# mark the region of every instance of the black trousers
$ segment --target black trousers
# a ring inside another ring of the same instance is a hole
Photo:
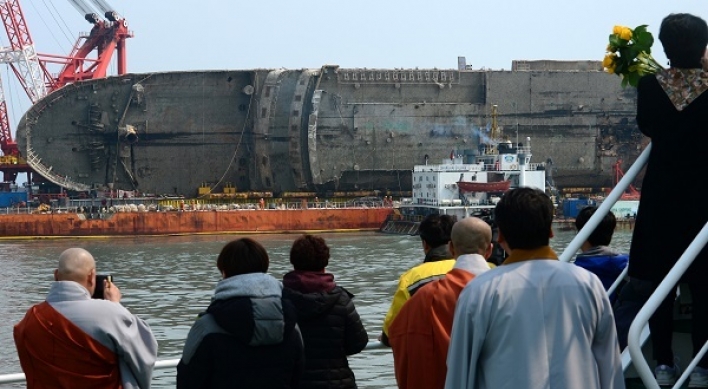
[[[659,284],[651,281],[630,278],[629,282],[623,287],[613,307],[620,348],[622,350],[627,346],[627,335],[632,321],[641,308]],[[654,358],[658,365],[674,366],[674,357],[672,348],[673,324],[673,309],[676,297],[673,291],[665,299],[649,321]],[[703,282],[688,282],[692,298],[692,335],[693,357],[708,340],[708,280]],[[708,354],[701,359],[698,365],[703,368],[708,368]]]

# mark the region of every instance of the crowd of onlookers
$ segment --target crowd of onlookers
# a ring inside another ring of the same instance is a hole
[[[708,220],[708,203],[703,200],[705,191],[694,190],[681,194],[692,211],[679,214],[666,209],[676,201],[676,183],[696,183],[696,172],[688,167],[704,165],[701,152],[687,152],[686,143],[704,144],[708,139],[708,38],[708,26],[704,20],[689,14],[671,14],[662,21],[659,37],[671,67],[641,78],[638,84],[637,125],[653,141],[628,257],[609,248],[616,221],[610,213],[594,230],[573,263],[561,262],[551,248],[553,205],[548,195],[535,189],[519,188],[506,191],[494,208],[494,226],[475,216],[456,221],[444,215],[430,215],[419,225],[424,262],[401,275],[379,339],[393,350],[395,378],[400,388],[492,389],[601,388],[625,388],[619,351],[625,346],[628,326]],[[244,238],[229,242],[215,261],[222,276],[205,311],[198,316],[187,337],[177,371],[177,388],[356,388],[355,376],[346,357],[362,351],[369,340],[349,293],[326,271],[330,251],[322,237],[305,235],[295,240],[289,254],[293,269],[279,281],[268,274],[269,259],[266,250],[255,240]],[[157,343],[148,325],[121,305],[121,291],[109,280],[97,281],[95,260],[85,249],[73,248],[62,252],[46,301],[32,307],[14,330],[15,341],[28,388],[148,388],[156,360]],[[669,293],[649,321],[657,384],[673,386],[681,372],[672,348],[674,293]],[[694,357],[708,340],[708,249],[703,249],[682,277],[692,298],[692,344]],[[708,355],[691,364],[689,388],[708,388]],[[628,277],[618,293],[608,296],[606,289],[627,265]],[[580,229],[596,209],[584,209],[575,221]]]
[[[628,256],[608,248],[617,221],[611,213],[604,217],[583,245],[573,264],[560,262],[549,244],[552,232],[553,204],[542,191],[525,188],[508,191],[497,205],[493,223],[472,216],[458,221],[447,215],[428,215],[421,223],[419,231],[424,261],[401,275],[379,339],[393,350],[395,378],[400,388],[491,388],[504,387],[623,388],[624,383],[617,332],[624,331],[614,318],[611,299],[605,292],[628,263]],[[190,329],[177,370],[177,388],[357,388],[355,377],[346,357],[361,352],[370,340],[354,306],[353,295],[335,282],[334,275],[326,271],[330,259],[329,248],[322,236],[304,235],[295,240],[289,253],[293,269],[279,281],[268,274],[269,258],[265,248],[251,237],[234,240],[223,247],[215,263],[221,275],[210,303]],[[29,387],[103,387],[148,388],[157,354],[157,343],[147,324],[120,305],[121,290],[108,279],[97,285],[95,260],[87,250],[74,248],[63,251],[46,301],[33,307],[15,328],[15,341]],[[575,224],[580,230],[597,209],[589,206],[580,212]],[[509,374],[508,366],[514,366],[514,374]]]

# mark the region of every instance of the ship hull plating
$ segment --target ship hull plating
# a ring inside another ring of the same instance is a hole
[[[641,151],[643,141],[634,123],[636,96],[633,89],[622,89],[617,78],[599,71],[529,71],[344,69],[327,65],[321,69],[214,71],[133,74],[77,83],[56,91],[32,106],[18,127],[18,144],[32,167],[46,178],[69,189],[109,188],[159,194],[195,196],[198,187],[205,183],[219,193],[227,183],[242,191],[269,191],[276,194],[289,191],[349,191],[378,190],[411,191],[411,167],[428,162],[437,163],[454,151],[473,152],[488,140],[492,105],[498,105],[497,122],[512,142],[532,142],[536,159],[546,163],[547,174],[558,187],[607,187],[612,185],[612,165],[620,158],[629,165]]]
[[[344,230],[348,231],[369,230],[377,230],[391,213],[391,208],[371,208],[327,209],[323,208],[304,210],[250,210],[228,211],[164,212],[140,212],[107,214],[101,218],[87,218],[85,214],[68,213],[0,215],[0,237],[13,239],[17,237],[106,236],[167,235],[194,234],[205,234],[269,232],[273,233]]]

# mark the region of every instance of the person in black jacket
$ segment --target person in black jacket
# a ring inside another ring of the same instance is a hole
[[[222,250],[217,260],[217,266],[223,277],[218,283],[207,311],[199,315],[188,335],[180,362],[177,367],[177,388],[183,389],[198,388],[280,389],[297,388],[304,361],[302,337],[297,327],[295,309],[282,295],[282,284],[272,276],[265,274],[269,265],[267,251],[257,242],[247,237],[228,243]]]
[[[652,146],[641,187],[642,191],[630,248],[630,258],[628,271],[629,281],[618,296],[618,304],[646,299],[666,276],[708,220],[708,204],[705,200],[705,182],[696,179],[695,167],[704,165],[705,159],[701,152],[695,152],[694,147],[708,143],[708,70],[704,69],[708,42],[708,22],[690,13],[669,14],[661,23],[659,37],[670,66],[654,75],[647,75],[640,78],[637,89],[637,124],[640,131],[651,139]],[[674,294],[672,290],[649,321],[654,358],[657,364],[655,375],[660,385],[672,386],[681,374],[672,349]],[[688,284],[692,300],[692,340],[694,357],[708,339],[708,284],[705,279],[708,272],[708,245],[697,256],[681,279]],[[704,355],[691,374],[689,388],[708,388],[708,355]],[[683,204],[691,204],[678,212],[667,212],[667,205],[676,203],[677,199]],[[678,183],[691,183],[691,190],[676,191]]]
[[[300,381],[300,389],[343,389],[356,388],[355,376],[348,364],[347,356],[358,353],[363,350],[369,339],[352,300],[353,295],[343,288],[335,284],[333,274],[324,272],[329,260],[329,249],[322,237],[305,235],[295,240],[290,253],[290,260],[295,270],[286,274],[283,280],[284,288],[283,295],[296,306],[298,322],[305,343],[305,368]]]

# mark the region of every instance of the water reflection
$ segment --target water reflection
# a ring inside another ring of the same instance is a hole
[[[29,306],[43,300],[46,295],[59,254],[67,247],[83,247],[93,253],[97,260],[99,273],[111,273],[123,293],[123,304],[150,324],[159,343],[159,359],[178,358],[188,331],[197,315],[207,306],[219,274],[216,268],[216,258],[223,245],[236,237],[223,235],[219,236],[158,237],[132,237],[128,238],[0,242],[0,315],[2,322],[0,333],[0,374],[21,372],[12,337],[12,326],[20,320]],[[337,282],[355,295],[355,304],[371,339],[377,337],[399,275],[422,260],[420,238],[369,233],[347,234],[323,234],[331,249],[330,272],[335,274]],[[352,357],[351,362],[361,388],[395,388],[391,352],[379,350]],[[253,237],[265,245],[270,256],[270,273],[279,279],[292,268],[287,257],[295,235],[258,235]],[[157,370],[153,388],[170,388],[175,386],[174,369]],[[612,245],[621,250],[628,250],[630,231],[618,231]],[[573,231],[558,231],[553,241],[553,247],[565,247],[573,235]]]

